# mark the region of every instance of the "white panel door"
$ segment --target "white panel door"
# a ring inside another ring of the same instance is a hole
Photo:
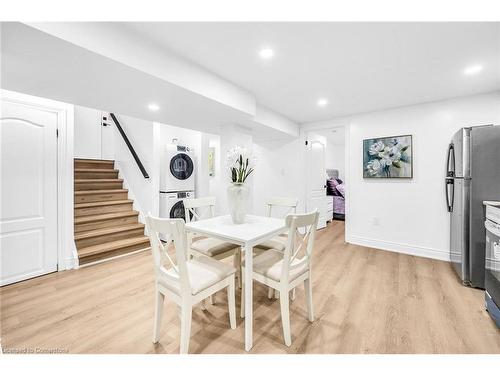
[[[327,210],[326,203],[326,185],[325,152],[325,145],[319,141],[315,140],[307,141],[307,156],[306,160],[307,164],[307,195],[306,208],[308,212],[317,209],[319,213],[318,229],[326,227],[326,214]]]
[[[57,113],[35,107],[3,100],[1,104],[0,130],[1,134],[0,141],[1,162],[0,167],[1,186],[0,199],[1,208],[0,215],[0,284],[3,285],[34,277],[57,270],[57,140],[56,136],[57,122]]]

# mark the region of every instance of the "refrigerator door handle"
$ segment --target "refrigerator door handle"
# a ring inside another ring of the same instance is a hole
[[[447,161],[447,177],[454,177],[455,175],[455,156],[454,147],[453,143],[450,143],[448,148]],[[451,160],[453,160],[452,164]]]
[[[446,196],[447,211],[449,212],[453,212],[454,194],[454,179],[452,178],[446,178],[445,182]]]

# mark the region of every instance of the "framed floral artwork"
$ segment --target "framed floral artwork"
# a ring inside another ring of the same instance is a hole
[[[413,178],[412,134],[399,136],[369,139],[363,140],[363,178]]]

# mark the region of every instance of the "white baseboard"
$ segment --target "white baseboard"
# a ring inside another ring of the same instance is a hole
[[[367,238],[359,236],[352,235],[347,237],[346,238],[346,242],[353,244],[374,248],[382,250],[423,257],[445,261],[450,261],[450,255],[448,251],[426,247],[380,240]]]
[[[61,271],[73,269],[78,269],[79,267],[79,261],[77,256],[74,256],[66,258],[65,257],[64,264],[58,268],[58,271]]]

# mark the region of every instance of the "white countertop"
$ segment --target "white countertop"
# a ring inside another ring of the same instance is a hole
[[[500,206],[500,201],[483,201],[484,206],[485,205],[496,206]]]

